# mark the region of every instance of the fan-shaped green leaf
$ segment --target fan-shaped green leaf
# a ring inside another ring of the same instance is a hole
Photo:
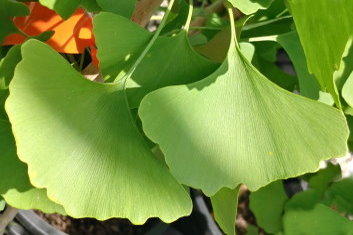
[[[286,213],[283,219],[284,230],[284,234],[288,235],[309,234],[353,234],[353,222],[342,216],[330,208],[326,206],[321,204],[317,204],[313,209],[307,210],[291,210]]]
[[[147,147],[134,124],[127,106],[125,94],[121,84],[104,84],[88,81],[77,72],[58,54],[45,44],[31,39],[22,46],[22,60],[16,69],[14,77],[10,85],[10,94],[6,106],[16,139],[19,158],[28,164],[31,181],[35,186],[47,188],[49,197],[62,204],[69,215],[76,217],[94,217],[101,220],[113,217],[125,217],[136,223],[144,223],[148,217],[159,217],[168,223],[191,212],[191,201],[185,189],[175,181],[164,164],[155,157]]]
[[[339,69],[341,58],[348,40],[353,34],[353,1],[349,0],[339,0],[335,1],[321,0],[288,0],[291,12],[294,18],[295,23],[307,60],[309,71],[315,75],[324,91],[329,91],[333,97],[338,106],[340,103],[336,86],[334,82],[333,75],[334,71]]]
[[[235,233],[235,225],[237,213],[238,196],[239,192],[239,187],[236,187],[238,188],[232,190],[227,188],[223,188],[213,196],[211,197],[211,201],[215,219],[224,232],[229,235],[233,234],[234,235]]]
[[[27,173],[27,166],[18,159],[16,153],[16,146],[9,122],[0,120],[0,147],[1,151],[0,158],[0,194],[11,206],[22,209],[39,209],[45,212],[50,213],[59,212],[57,213],[65,214],[64,209],[59,205],[49,200],[47,197],[45,189],[38,189],[33,187],[30,183]]]
[[[231,45],[226,59],[218,70],[203,80],[187,85],[173,86],[160,89],[149,94],[142,100],[139,112],[145,133],[153,141],[159,144],[166,157],[166,161],[173,174],[180,182],[196,188],[200,188],[208,195],[213,195],[222,187],[234,188],[241,183],[246,184],[251,190],[255,190],[275,180],[300,175],[304,173],[317,170],[321,160],[344,155],[347,151],[348,130],[344,116],[339,110],[288,92],[275,85],[257,71],[243,56],[236,45],[234,32]]]

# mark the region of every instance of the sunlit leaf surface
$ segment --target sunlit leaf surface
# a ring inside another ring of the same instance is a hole
[[[11,206],[22,209],[39,209],[47,213],[52,213],[57,212],[65,215],[64,209],[59,205],[49,200],[47,197],[45,189],[38,189],[33,187],[30,183],[27,173],[27,166],[19,160],[16,154],[16,147],[14,138],[12,134],[10,123],[6,121],[0,120],[0,147],[1,151],[0,156],[0,164],[1,168],[0,175],[0,194]]]
[[[127,103],[122,84],[106,84],[91,82],[80,75],[58,54],[48,46],[36,40],[30,40],[22,45],[22,62],[17,66],[14,77],[10,85],[10,95],[6,104],[6,108],[14,131],[19,158],[28,164],[31,181],[36,187],[46,188],[50,198],[63,205],[68,214],[75,217],[93,217],[102,220],[114,217],[129,218],[133,223],[142,224],[150,217],[160,217],[163,221],[170,222],[178,218],[189,214],[192,206],[188,193],[171,175],[167,167],[151,153],[133,122]]]
[[[347,151],[348,128],[344,116],[339,110],[294,94],[284,90],[275,85],[257,71],[243,56],[236,45],[234,32],[231,45],[226,59],[217,71],[200,81],[191,84],[166,87],[150,93],[142,100],[139,112],[146,135],[153,141],[159,144],[166,157],[166,161],[172,173],[180,182],[196,188],[200,188],[208,195],[213,195],[222,187],[234,188],[241,183],[246,184],[251,190],[255,190],[277,179],[286,178],[317,170],[321,160],[344,155]]]

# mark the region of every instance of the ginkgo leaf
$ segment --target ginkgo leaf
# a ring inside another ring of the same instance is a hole
[[[64,19],[66,19],[70,17],[75,11],[78,7],[81,1],[82,0],[39,0],[40,4],[41,4],[46,7],[55,11]]]
[[[273,1],[274,0],[228,0],[234,7],[239,9],[242,12],[247,15],[248,15],[252,14],[261,9],[265,9],[269,7]]]
[[[114,217],[129,218],[133,223],[142,224],[150,217],[160,217],[163,221],[170,222],[191,212],[192,203],[187,191],[173,178],[165,164],[156,158],[148,148],[133,121],[127,105],[122,83],[108,84],[91,82],[83,77],[58,54],[45,44],[35,40],[30,40],[21,46],[23,59],[16,68],[14,77],[10,85],[10,95],[6,103],[6,107],[16,140],[18,157],[28,164],[31,183],[39,188],[46,188],[49,197],[64,206],[67,213],[74,217],[92,217],[102,220]]]
[[[255,214],[257,224],[267,232],[271,234],[276,234],[283,230],[282,225],[282,216],[285,204],[288,199],[282,181],[276,181],[250,194],[250,210]]]
[[[0,43],[2,43],[6,36],[12,33],[19,33],[18,29],[15,26],[11,19],[12,17],[17,16],[24,16],[29,14],[29,9],[22,3],[14,1],[6,0],[0,0]]]
[[[30,15],[27,17],[15,17],[14,22],[17,28],[30,37],[34,37],[49,31],[53,31],[54,33],[47,42],[50,45],[57,51],[63,53],[74,53],[72,54],[82,53],[85,48],[95,45],[92,30],[92,18],[86,14],[83,9],[77,9],[69,19],[64,20],[57,14],[53,11],[35,2],[30,3],[27,3],[31,11]],[[3,44],[7,45],[22,44],[27,38],[25,35],[16,33],[7,36]]]
[[[143,130],[150,139],[159,145],[166,158],[166,162],[179,182],[193,187],[202,189],[207,195],[213,195],[222,187],[234,188],[241,183],[246,184],[250,190],[255,190],[275,180],[300,175],[306,172],[316,171],[321,160],[344,155],[347,151],[348,130],[344,115],[337,109],[297,95],[282,89],[271,82],[256,70],[243,56],[236,45],[235,31],[233,26],[231,45],[226,59],[220,67],[214,73],[200,81],[186,85],[173,86],[162,88],[150,93],[142,100],[139,112],[143,125]]]
[[[342,216],[338,213],[332,209],[322,204],[319,203],[315,205],[314,204],[312,209],[302,210],[298,209],[294,209],[286,212],[283,218],[284,234],[292,235],[303,234],[352,234],[353,230],[353,222]]]
[[[290,10],[293,16],[298,33],[306,56],[309,71],[315,75],[324,91],[330,92],[334,99],[336,104],[340,107],[340,103],[336,86],[334,82],[333,75],[334,71],[339,69],[341,58],[349,38],[353,36],[353,1],[349,0],[339,0],[335,1],[319,0],[288,0]],[[339,15],[339,21],[336,19]],[[314,42],[321,42],[319,43],[312,43]]]
[[[30,183],[27,171],[27,166],[19,160],[16,154],[16,145],[12,133],[10,123],[6,121],[0,120],[0,147],[1,151],[0,156],[0,195],[5,199],[7,203],[14,207],[21,209],[38,209],[48,213],[59,212],[57,213],[65,214],[64,209],[59,205],[49,200],[47,197],[45,189],[38,189],[33,187]]]
[[[136,0],[97,0],[97,4],[100,6],[103,11],[115,13],[123,16],[129,18],[131,17],[134,10],[136,4]]]
[[[193,82],[212,73],[217,68],[218,64],[211,62],[198,54],[193,50],[188,41],[186,30],[181,30],[179,33],[171,37],[160,36],[136,69],[127,83],[129,103],[130,107],[134,108],[138,107],[141,100],[147,93],[164,86],[181,84]],[[152,36],[149,32],[125,18],[117,15],[107,13],[103,13],[96,17],[94,21],[96,38],[98,49],[98,56],[103,73],[108,74],[113,78],[117,76],[120,77],[126,73],[127,68],[131,67],[132,63],[143,47],[142,46]],[[165,52],[168,47],[168,53]],[[110,53],[113,51],[117,53]]]
[[[236,188],[232,190],[227,188],[223,188],[213,196],[210,198],[211,200],[214,215],[215,219],[224,232],[228,235],[235,235],[235,227],[237,212],[238,201],[239,187]]]

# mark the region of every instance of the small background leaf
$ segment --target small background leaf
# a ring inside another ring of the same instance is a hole
[[[316,0],[306,1],[308,0],[287,0],[294,19],[295,23],[307,60],[309,71],[315,75],[324,91],[329,91],[333,97],[337,105],[340,105],[339,98],[333,76],[334,71],[339,69],[342,55],[349,39],[353,34],[353,28],[351,27],[353,22],[353,1],[349,0],[339,0],[334,2],[330,1]],[[340,20],[337,20],[338,15]],[[321,43],[314,43],[312,42],[320,42]]]
[[[330,208],[326,206],[321,204],[317,204],[313,209],[307,210],[292,210],[285,213],[284,220],[284,230],[285,234],[291,235],[306,234],[351,234],[353,231],[353,222],[341,216]]]
[[[215,219],[224,232],[229,235],[235,235],[235,225],[237,213],[238,196],[239,192],[239,186],[233,190],[226,188],[222,189],[213,196],[211,197],[211,201]]]
[[[250,194],[250,210],[255,214],[257,224],[261,227],[267,232],[273,234],[278,233],[282,231],[282,217],[284,206],[288,199],[288,197],[284,189],[282,181],[276,181]]]

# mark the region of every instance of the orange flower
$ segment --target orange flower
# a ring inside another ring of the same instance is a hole
[[[27,4],[31,12],[29,16],[21,17],[14,17],[13,21],[19,30],[25,34],[32,37],[48,31],[54,31],[53,35],[46,43],[53,47],[57,51],[61,53],[79,54],[83,52],[85,48],[90,47],[95,49],[95,46],[93,34],[92,18],[82,9],[77,9],[73,15],[68,19],[64,20],[54,11],[43,6],[36,2],[29,2]],[[25,41],[26,37],[20,34],[11,34],[5,38],[3,45],[9,45],[20,44]]]

